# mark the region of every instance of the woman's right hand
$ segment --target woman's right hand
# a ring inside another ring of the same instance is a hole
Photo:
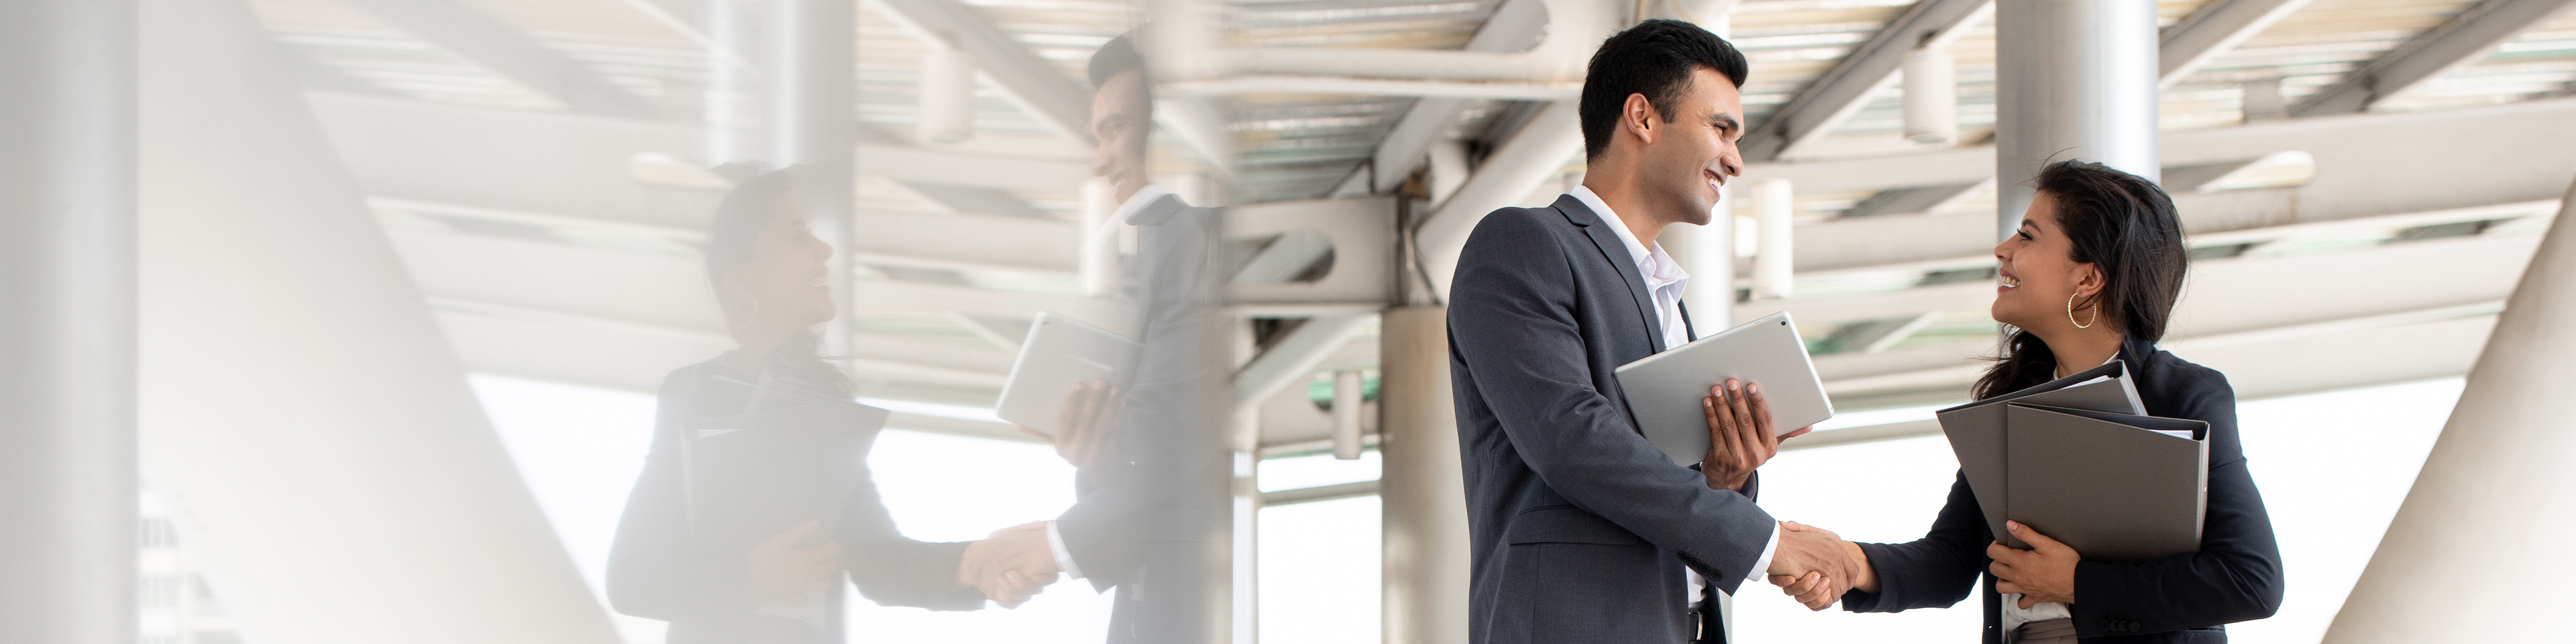
[[[1845,581],[1844,588],[1874,593],[1879,591],[1880,585],[1865,553],[1857,544],[1848,541],[1839,541],[1847,559],[1847,569],[1852,578]],[[1829,603],[1833,599],[1813,595],[1824,588],[1824,581],[1811,576],[1797,579],[1774,579],[1775,584],[1783,586],[1783,592],[1812,607],[1820,602]],[[1822,533],[1840,540],[1838,535],[1830,531],[1793,522],[1783,521],[1780,528],[1785,531]]]
[[[838,543],[828,540],[810,547],[797,545],[820,531],[819,521],[810,520],[752,546],[746,551],[750,589],[756,600],[796,600],[810,593],[828,590],[838,578]]]

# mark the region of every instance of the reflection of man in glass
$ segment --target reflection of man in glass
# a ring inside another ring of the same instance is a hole
[[[1129,263],[1132,295],[1144,321],[1135,372],[1102,389],[1119,398],[1100,429],[1058,433],[1059,450],[1081,467],[1077,503],[1055,520],[1000,531],[962,563],[960,572],[999,597],[1015,579],[1053,580],[1059,572],[1089,581],[1099,590],[1117,589],[1108,642],[1220,642],[1226,634],[1213,632],[1214,601],[1225,590],[1219,573],[1228,543],[1224,536],[1227,475],[1223,438],[1231,365],[1228,341],[1232,327],[1220,297],[1224,280],[1221,210],[1190,206],[1147,179],[1148,141],[1152,120],[1151,78],[1129,35],[1111,40],[1090,60],[1090,79],[1096,87],[1090,124],[1096,140],[1093,174],[1110,182],[1119,205],[1109,221],[1136,227],[1137,254]]]
[[[709,525],[707,498],[691,499],[685,428],[710,419],[766,419],[763,413],[803,404],[849,404],[854,394],[848,377],[817,354],[822,340],[813,328],[837,314],[826,284],[831,248],[809,232],[786,170],[750,178],[726,196],[709,230],[705,265],[737,349],[669,373],[660,391],[657,426],[648,461],[631,494],[613,546],[607,574],[608,597],[620,613],[668,621],[667,643],[812,643],[840,641],[840,578],[845,570],[866,597],[879,604],[968,611],[984,606],[985,593],[959,580],[957,564],[972,544],[915,542],[900,536],[864,470],[864,459],[851,459],[857,471],[844,492],[823,497],[847,499],[829,517],[814,516],[778,531],[747,533],[738,525]],[[723,503],[757,504],[770,499],[724,499]],[[873,427],[835,428],[871,432]]]

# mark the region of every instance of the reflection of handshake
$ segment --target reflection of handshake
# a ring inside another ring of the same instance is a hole
[[[989,599],[1006,608],[1015,608],[1058,579],[1060,572],[1047,536],[1047,522],[1040,521],[994,531],[987,539],[969,543],[962,556],[955,575],[958,583],[978,587]]]
[[[1864,553],[1854,544],[1844,541],[1834,532],[1790,522],[1781,522],[1779,538],[1767,573],[1769,581],[1812,610],[1822,610],[1834,604],[1844,592],[1855,588],[1874,593],[1879,585]]]

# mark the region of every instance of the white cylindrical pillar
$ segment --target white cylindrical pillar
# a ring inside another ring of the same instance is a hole
[[[1957,111],[1956,60],[1948,43],[1939,43],[1907,52],[1902,61],[1903,128],[1907,140],[1925,144],[1945,144],[1955,142],[1958,134]]]
[[[1337,460],[1355,460],[1360,458],[1363,450],[1361,431],[1362,411],[1364,403],[1364,382],[1361,371],[1345,370],[1334,374],[1332,421],[1333,454]]]
[[[1382,318],[1380,399],[1383,470],[1380,484],[1383,538],[1382,619],[1385,644],[1464,644],[1467,640],[1470,571],[1469,536],[1446,332],[1445,306],[1406,306],[1389,309]]]
[[[972,138],[977,68],[973,56],[944,36],[926,40],[920,73],[917,138],[924,145],[949,145],[962,143]]]
[[[2566,461],[2576,450],[2576,417],[2567,413],[2566,392],[2576,372],[2576,296],[2576,186],[2572,186],[2557,218],[2509,299],[2450,416],[2380,544],[2322,641],[2328,644],[2388,644],[2439,641],[2480,642],[2543,641],[2563,637],[2566,593],[2542,587],[2496,592],[2496,579],[2541,580],[2576,574],[2576,552],[2566,548],[2568,535],[2576,532],[2576,471]]]
[[[732,163],[748,163],[768,167],[760,133],[761,83],[758,72],[740,52],[755,50],[758,24],[745,19],[744,0],[707,0],[703,7],[707,33],[708,77],[704,95],[703,115],[706,127],[706,165],[711,167]]]
[[[2159,177],[2157,142],[2158,29],[2155,0],[2019,0],[1996,5],[1998,213],[1997,240],[2012,235],[2034,193],[2029,183],[2047,162],[2072,158],[2094,161],[2153,180]]]
[[[585,584],[481,409],[431,310],[316,121],[276,43],[243,1],[145,0],[140,4],[139,211],[139,416],[144,467],[244,640],[267,644],[610,643],[618,640],[594,591]]]
[[[136,6],[132,0],[34,0],[0,3],[0,366],[0,517],[0,614],[0,641],[76,644],[124,644],[136,641],[137,489],[135,442],[136,279],[135,196]]]
[[[1709,224],[1702,226],[1680,226],[1666,229],[1668,233],[1679,232],[1678,243],[1667,248],[1680,262],[1690,277],[1685,287],[1684,297],[1694,328],[1703,336],[1731,326],[1736,295],[1735,281],[1736,209],[1744,189],[1734,183],[1720,188],[1721,199],[1713,209]]]
[[[827,355],[850,355],[855,268],[852,257],[856,242],[854,200],[856,119],[851,114],[855,104],[856,4],[845,0],[764,0],[768,21],[763,127],[770,156],[779,166],[805,165],[796,178],[797,200],[815,234],[836,250],[828,263],[829,289],[839,313],[822,327]]]
[[[1751,294],[1754,299],[1774,299],[1790,297],[1793,285],[1793,190],[1789,179],[1774,178],[1756,181],[1748,186],[1748,201],[1754,211],[1759,241],[1754,259]]]

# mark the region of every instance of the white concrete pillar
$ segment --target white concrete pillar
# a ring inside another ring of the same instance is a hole
[[[925,40],[925,50],[922,62],[918,107],[917,138],[922,145],[954,145],[972,139],[977,69],[973,56],[944,36]]]
[[[1996,139],[1999,188],[1997,240],[2012,235],[2033,195],[2029,183],[2047,162],[2072,158],[2091,160],[2153,180],[2158,178],[2158,27],[2154,0],[2020,0],[1998,3],[1995,8],[1998,94]]]
[[[1462,644],[1467,641],[1470,545],[1446,332],[1445,306],[1405,306],[1388,309],[1382,318],[1380,411],[1383,472],[1380,484],[1384,559],[1382,607],[1385,644]]]
[[[135,296],[135,8],[133,0],[31,0],[0,4],[0,366],[0,506],[0,606],[0,641],[72,644],[128,644],[136,639]]]
[[[1345,370],[1334,373],[1332,420],[1332,445],[1334,458],[1341,460],[1355,460],[1361,458],[1363,450],[1362,431],[1362,413],[1365,395],[1363,373],[1357,370]]]
[[[798,165],[808,166],[796,179],[797,199],[815,235],[837,250],[828,262],[831,295],[840,313],[822,327],[826,355],[849,355],[854,294],[856,229],[854,207],[855,137],[856,119],[851,115],[855,102],[856,4],[845,0],[764,0],[768,21],[764,70],[763,126],[770,158],[780,167]]]
[[[139,413],[144,467],[244,640],[269,644],[613,643],[618,640],[598,599],[583,581],[467,387],[464,370],[353,180],[340,165],[273,40],[242,1],[145,0],[140,4]]]
[[[1755,299],[1777,299],[1791,296],[1793,288],[1793,187],[1788,179],[1773,178],[1755,181],[1747,186],[1748,202],[1754,214],[1758,235],[1751,282],[1751,296]]]
[[[1721,189],[1721,200],[1713,209],[1710,223],[1703,226],[1680,224],[1667,227],[1658,243],[1680,263],[1690,277],[1685,287],[1684,300],[1695,329],[1703,335],[1731,326],[1735,296],[1736,229],[1735,212],[1743,188],[1731,184]]]
[[[1958,134],[1957,113],[1956,58],[1947,42],[1915,49],[1905,55],[1902,64],[1903,132],[1909,141],[1926,144],[1945,144],[1955,142]]]
[[[2451,415],[2369,563],[2324,637],[2325,644],[2390,644],[2424,642],[2530,642],[2564,638],[2567,591],[2548,580],[2576,574],[2576,551],[2565,547],[2576,530],[2576,469],[2567,462],[2576,452],[2576,417],[2568,414],[2567,392],[2576,374],[2576,290],[2576,186],[2571,186],[2563,206],[2507,303]]]
[[[706,0],[703,7],[707,30],[708,78],[703,99],[703,116],[707,129],[705,164],[710,167],[731,163],[750,163],[767,166],[760,136],[760,115],[761,87],[759,72],[741,52],[754,50],[758,25],[746,19],[742,0]]]

